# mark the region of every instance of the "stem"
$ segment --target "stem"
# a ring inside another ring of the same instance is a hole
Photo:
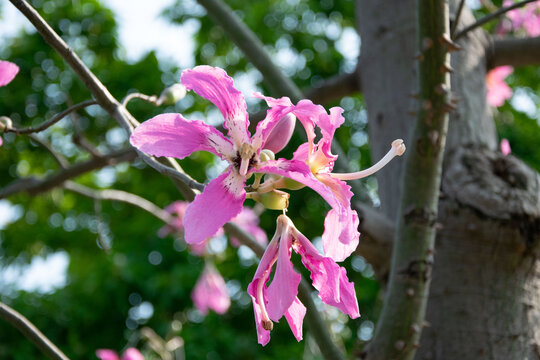
[[[50,359],[63,360],[69,360],[69,358],[48,339],[37,327],[24,316],[4,303],[0,302],[0,317],[18,330],[26,337],[44,354]]]
[[[418,65],[419,87],[419,111],[406,161],[404,181],[394,248],[392,256],[391,271],[388,289],[380,318],[372,342],[367,346],[365,359],[413,359],[418,347],[425,316],[430,284],[433,259],[439,191],[441,178],[443,155],[448,124],[448,112],[452,109],[449,103],[450,87],[449,65],[450,61],[448,50],[454,45],[444,39],[449,39],[448,0],[417,0],[419,47],[423,55]]]
[[[524,0],[517,3],[511,5],[507,7],[501,8],[494,12],[483,17],[474,23],[468,26],[464,29],[457,33],[452,39],[456,40],[462,37],[471,31],[477,28],[490,21],[495,19],[501,15],[516,8],[520,7],[527,4],[539,0]]]

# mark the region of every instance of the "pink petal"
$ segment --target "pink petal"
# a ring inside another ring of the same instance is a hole
[[[234,157],[235,153],[232,143],[222,135],[219,131],[199,120],[188,120],[184,118],[180,114],[168,113],[159,115],[151,119],[146,121],[136,128],[130,138],[130,143],[141,151],[157,156],[170,156],[182,159],[188,156],[195,151],[207,151],[217,155],[224,159],[229,159]]]
[[[303,321],[306,311],[305,307],[298,298],[296,298],[291,305],[285,313],[285,316],[291,330],[297,341],[301,341],[303,337],[302,333],[302,329]]]
[[[330,211],[327,217],[331,216],[330,220],[325,222],[325,232],[323,235],[323,244],[326,244],[325,250],[331,253],[326,255],[331,257],[336,261],[343,261],[357,247],[359,236],[357,229],[358,225],[358,220],[356,212],[351,209],[350,202],[352,195],[350,188],[345,182],[334,178],[326,174],[319,174],[315,177],[307,164],[301,161],[280,159],[275,161],[269,161],[262,164],[258,169],[254,169],[253,172],[270,173],[281,175],[299,182],[310,187],[321,195],[328,203],[332,207],[334,211]],[[336,251],[332,251],[332,246],[336,246]]]
[[[172,215],[176,215],[175,220],[174,218],[174,223],[166,225],[162,227],[158,230],[158,237],[162,238],[174,232],[182,233],[184,228],[182,220],[186,210],[189,203],[185,201],[176,201],[168,205],[164,210]]]
[[[285,226],[280,236],[279,250],[276,270],[272,282],[267,289],[268,307],[268,314],[271,320],[278,321],[285,313],[294,301],[298,292],[298,286],[302,277],[294,269],[290,259],[291,253],[292,238],[288,226]]]
[[[144,360],[144,358],[143,356],[138,349],[134,348],[129,348],[125,350],[121,358],[121,360]]]
[[[15,64],[11,62],[7,61],[0,61],[0,86],[4,86],[10,83],[15,77],[19,71],[19,67]]]
[[[249,123],[247,109],[243,94],[234,87],[233,79],[229,77],[223,69],[204,65],[182,71],[181,81],[187,90],[193,90],[199,95],[209,100],[216,105],[223,115],[225,120],[224,127],[229,130],[229,134],[238,149],[244,143],[251,143],[251,137],[248,129]]]
[[[198,310],[204,315],[208,313],[208,310],[212,310],[219,314],[224,314],[230,306],[230,299],[225,282],[223,278],[214,266],[207,264],[197,282],[192,292],[191,297]]]
[[[119,358],[116,352],[112,350],[108,349],[99,349],[96,351],[96,355],[99,359],[104,360],[119,360]]]
[[[267,245],[268,241],[265,231],[259,227],[259,218],[252,209],[248,207],[244,207],[239,215],[230,220],[236,224],[244,230],[252,235],[258,243],[262,245]],[[234,237],[230,237],[230,241],[232,246],[238,247],[242,244]]]
[[[253,304],[259,345],[266,345],[270,339],[270,331],[264,329],[262,325],[263,317],[263,313],[265,311],[267,300],[267,287],[264,285],[268,280],[278,253],[278,245],[279,237],[275,236],[267,247],[260,261],[253,279],[251,283],[248,286],[248,294],[251,296]],[[263,300],[265,303],[261,304],[257,295],[257,289],[260,283],[263,288]]]
[[[511,152],[511,148],[508,139],[504,138],[503,138],[500,143],[500,147],[501,151],[505,156],[510,154]]]
[[[237,174],[235,171],[228,170],[213,180],[207,185],[202,193],[196,196],[193,202],[188,206],[183,220],[185,229],[185,239],[188,244],[197,244],[212,236],[228,221],[241,212],[246,195],[244,188],[245,178]]]
[[[310,272],[313,285],[319,292],[319,296],[324,303],[336,307],[353,318],[360,317],[356,295],[353,283],[349,282],[347,277],[345,268],[341,267],[328,257],[324,257],[318,253],[317,249],[313,245],[302,233],[296,232],[298,243],[295,247],[295,251],[301,255],[303,263]]]
[[[290,113],[280,119],[268,135],[264,144],[264,148],[270,150],[274,153],[277,153],[283,149],[289,142],[291,138],[294,131],[296,120],[295,116]]]

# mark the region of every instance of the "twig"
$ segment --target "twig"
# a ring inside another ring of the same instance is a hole
[[[64,169],[68,167],[69,163],[67,159],[60,153],[59,153],[53,149],[51,145],[38,137],[34,134],[29,134],[28,136],[35,142],[37,143],[48,151],[53,157],[58,164],[59,164],[60,168]]]
[[[507,65],[515,66],[540,65],[540,37],[518,38],[510,38],[496,39],[492,37],[489,46],[486,50],[486,64],[488,70],[498,66]]]
[[[517,3],[511,5],[507,7],[500,8],[500,9],[481,18],[477,21],[459,32],[453,37],[453,40],[457,40],[465,35],[469,32],[475,29],[509,11],[527,4],[539,0],[524,0]]]
[[[13,132],[17,134],[27,134],[39,132],[44,130],[48,128],[56,123],[61,120],[68,115],[73,112],[86,107],[97,104],[96,100],[89,100],[76,104],[56,115],[50,119],[44,122],[36,128],[32,127],[20,128],[10,127],[5,129],[5,132]]]
[[[0,191],[0,199],[7,197],[20,192],[27,192],[30,194],[35,194],[49,190],[60,185],[67,180],[72,179],[85,173],[94,170],[107,166],[117,164],[122,162],[135,160],[136,155],[135,151],[130,148],[108,154],[98,158],[93,158],[87,161],[76,164],[43,179],[39,179],[32,177],[24,178],[17,180],[10,184]]]
[[[44,335],[37,327],[24,316],[4,303],[0,302],[0,317],[17,329],[37,347],[44,354],[50,359],[61,360],[69,360],[69,358]]]
[[[92,189],[83,185],[71,181],[67,181],[63,185],[64,188],[76,193],[96,200],[109,200],[127,203],[135,206],[149,213],[165,223],[170,224],[174,222],[175,218],[158,206],[146,199],[135,194],[120,190],[111,189],[101,190]]]
[[[126,107],[129,102],[134,99],[139,99],[153,104],[159,107],[162,103],[157,96],[153,95],[147,95],[140,93],[135,92],[127,95],[121,102],[122,106]]]
[[[458,27],[460,19],[465,2],[465,0],[460,0],[460,1],[455,18],[453,24],[451,28],[450,35],[451,38],[454,38],[455,33]]]

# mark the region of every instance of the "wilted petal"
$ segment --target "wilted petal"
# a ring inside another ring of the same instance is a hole
[[[263,326],[263,321],[269,320],[266,309],[267,299],[267,289],[265,284],[269,279],[273,264],[274,264],[278,255],[278,248],[279,236],[277,233],[267,247],[260,261],[253,279],[252,281],[248,286],[248,294],[251,296],[253,304],[259,345],[266,345],[270,339],[270,331],[265,329]],[[260,288],[260,294],[258,291]]]
[[[99,359],[104,360],[119,360],[119,358],[116,352],[112,350],[108,349],[99,349],[96,351],[96,355]]]
[[[0,86],[4,86],[11,82],[15,77],[19,71],[19,67],[15,64],[11,62],[7,61],[0,61]]]
[[[173,113],[169,113],[159,115],[144,122],[136,128],[130,138],[130,143],[142,151],[157,156],[169,156],[181,159],[186,157],[196,151],[207,151],[217,155],[224,159],[231,159],[235,153],[232,143],[222,135],[219,131],[199,120],[188,120],[182,117],[182,115]]]
[[[295,231],[295,236],[299,242],[294,247],[295,251],[301,255],[303,263],[310,272],[313,285],[319,292],[319,296],[324,303],[336,307],[353,318],[357,318],[359,314],[358,304],[353,283],[349,282],[347,277],[345,268],[341,267],[330,258],[322,256],[308,239],[298,231]]]
[[[202,193],[196,196],[193,202],[188,206],[183,220],[185,231],[185,239],[188,244],[197,244],[212,236],[228,221],[240,213],[246,194],[244,188],[245,178],[239,175],[234,171],[228,170],[212,181],[207,185]]]
[[[303,337],[302,333],[302,329],[303,321],[306,311],[306,307],[302,304],[297,296],[289,308],[285,313],[285,316],[290,328],[297,341],[301,341]]]
[[[129,348],[125,350],[121,358],[121,360],[144,360],[144,358],[143,356],[138,349],[134,348]]]
[[[277,322],[285,313],[294,301],[298,292],[298,286],[302,277],[294,269],[290,259],[291,253],[292,238],[290,232],[290,225],[284,224],[281,232],[279,246],[279,251],[275,273],[272,282],[267,289],[268,309],[269,318]],[[282,219],[288,219],[279,217],[278,222]]]
[[[183,71],[181,77],[182,84],[189,90],[193,90],[199,95],[209,100],[216,105],[223,115],[225,120],[223,125],[229,131],[229,135],[239,149],[242,143],[251,143],[250,136],[248,129],[249,123],[247,110],[245,100],[243,94],[234,87],[233,79],[229,77],[223,69],[204,65]]]
[[[210,309],[219,314],[225,313],[228,309],[230,305],[230,299],[225,282],[223,278],[214,266],[207,264],[197,282],[192,292],[191,297],[195,305],[200,312],[205,315],[206,315]]]

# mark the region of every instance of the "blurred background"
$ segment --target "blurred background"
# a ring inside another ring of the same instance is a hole
[[[184,345],[179,347],[177,359],[321,359],[308,328],[304,327],[304,342],[296,343],[285,321],[275,325],[270,343],[264,348],[258,345],[251,301],[245,290],[257,267],[257,259],[249,249],[231,247],[223,236],[213,240],[209,251],[225,281],[233,303],[225,315],[199,313],[189,297],[205,262],[188,251],[182,238],[173,234],[161,239],[156,234],[163,223],[141,210],[122,203],[103,201],[99,203],[59,188],[33,196],[20,193],[0,201],[0,298],[32,321],[72,359],[95,359],[95,349],[108,348],[120,351],[130,346],[139,348],[150,360],[162,358],[152,348],[146,327],[155,331],[154,341],[181,338]],[[37,0],[30,2],[94,72],[118,100],[134,91],[158,96],[164,88],[178,81],[182,70],[201,64],[224,67],[246,97],[250,114],[264,109],[262,102],[249,96],[254,90],[270,94],[258,72],[195,1]],[[303,89],[313,89],[325,79],[354,70],[362,44],[355,30],[354,0],[280,0],[248,2],[233,0],[227,2],[242,20],[257,33],[278,65]],[[92,98],[87,89],[9,2],[3,1],[0,8],[0,59],[15,62],[21,69],[14,81],[0,90],[0,114],[9,116],[19,126],[37,125],[70,105]],[[499,109],[496,116],[499,134],[510,141],[512,152],[540,171],[539,86],[539,69],[526,67],[515,70],[507,80],[515,95]],[[350,280],[355,282],[362,318],[351,320],[341,312],[318,303],[338,341],[350,351],[358,350],[371,338],[380,304],[380,286],[369,263],[356,254],[344,262]],[[73,163],[89,160],[89,154],[74,143],[72,134],[81,133],[102,153],[123,149],[129,146],[124,131],[97,105],[66,118],[39,135]],[[76,179],[80,183],[96,189],[114,188],[135,193],[163,207],[182,198],[172,183],[137,159],[91,172]],[[50,175],[58,170],[58,165],[35,141],[11,133],[2,135],[5,144],[0,148],[0,188],[21,177]],[[356,170],[370,166],[366,111],[360,94],[324,106],[342,106],[346,122],[335,135],[347,154],[350,168]],[[327,204],[309,188],[292,193],[289,214],[299,230],[319,245]],[[156,106],[135,99],[127,107],[140,122],[162,112],[181,112],[191,119],[203,119],[214,126],[222,123],[221,113],[207,101],[191,93],[173,106]],[[42,355],[20,333],[0,321],[0,359],[42,359]],[[208,153],[197,153],[181,162],[185,170],[202,183],[217,176],[226,165]],[[355,195],[374,206],[378,205],[376,179],[370,178],[362,183],[366,193]],[[261,214],[261,225],[270,239],[275,228],[276,211],[267,211]],[[281,156],[288,158],[303,140],[297,133]],[[488,12],[480,3],[470,2],[479,15]],[[487,29],[495,32],[497,24],[489,24]]]

